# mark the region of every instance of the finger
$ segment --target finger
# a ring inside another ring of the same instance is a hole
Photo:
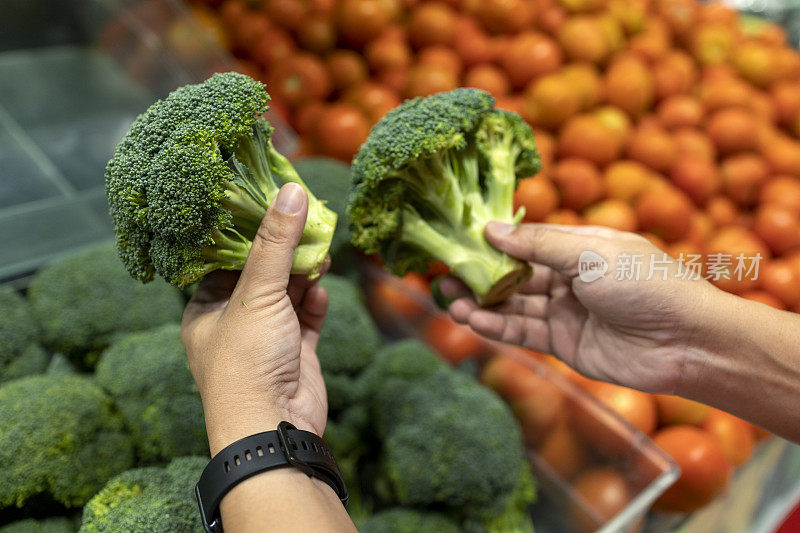
[[[326,290],[320,286],[316,285],[308,290],[303,300],[301,305],[297,310],[298,319],[301,325],[301,334],[303,343],[308,346],[310,350],[316,350],[320,332],[326,316],[328,305],[328,296]]]
[[[203,304],[229,300],[230,296],[236,285],[239,279],[241,272],[236,270],[217,270],[208,274],[198,284],[190,302]]]
[[[455,300],[459,298],[470,297],[472,293],[466,285],[462,281],[452,276],[444,276],[439,283],[439,289],[444,297],[450,300]]]
[[[577,275],[578,258],[581,252],[591,246],[593,235],[596,239],[596,234],[583,234],[565,230],[571,227],[536,224],[522,224],[518,226],[513,226],[497,222],[490,222],[486,228],[486,237],[493,246],[513,256],[529,262],[542,264],[551,268],[564,275],[572,277]]]
[[[542,295],[524,295],[516,294],[511,296],[502,303],[491,308],[491,311],[501,314],[508,315],[516,315],[529,318],[544,318],[547,313],[549,297]]]
[[[485,337],[507,343],[514,344],[538,351],[550,352],[549,329],[547,324],[544,320],[511,315],[503,315],[484,310],[478,310],[470,315],[468,323],[473,330]]]
[[[290,276],[287,291],[294,307],[298,307],[304,299],[306,292],[318,282],[323,275],[327,273],[330,267],[330,258],[328,257],[325,264],[323,265],[319,276],[318,276],[311,280],[307,275],[296,274]]]
[[[533,273],[530,279],[521,286],[518,293],[533,295],[531,294],[546,294],[550,286],[552,277],[554,274],[553,269],[544,265],[536,264],[532,264]]]
[[[296,184],[290,183],[283,186],[269,207],[258,229],[237,287],[235,299],[246,299],[250,307],[257,307],[262,303],[267,305],[280,299],[286,292],[295,250],[300,240],[305,224],[308,208],[308,198],[303,188]]]
[[[460,298],[451,303],[449,311],[454,320],[459,323],[464,324],[468,324],[469,315],[473,312],[479,309],[479,307],[473,299],[469,298]]]

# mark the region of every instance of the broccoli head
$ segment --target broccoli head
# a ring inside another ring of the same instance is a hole
[[[326,319],[322,327],[317,352],[322,369],[327,374],[340,374],[355,375],[370,363],[381,342],[380,334],[362,300],[361,293],[357,285],[345,278],[328,274],[319,283],[327,290],[329,297],[329,307]]]
[[[53,517],[40,520],[30,518],[17,521],[9,524],[0,528],[0,533],[74,533],[76,529],[75,525],[71,519],[66,517]]]
[[[145,467],[127,471],[110,480],[84,507],[81,533],[121,532],[132,533],[194,533],[203,530],[194,494],[194,487],[207,463],[207,458],[198,456],[173,459],[165,468],[155,467]]]
[[[271,140],[272,128],[262,117],[270,98],[263,84],[241,74],[230,72],[214,75],[203,83],[181,87],[153,105],[137,118],[118,146],[106,169],[106,187],[120,255],[130,274],[138,280],[147,282],[157,274],[181,288],[190,284],[215,269],[242,269],[262,218],[283,183],[293,182],[305,186],[290,162],[274,148]],[[336,214],[309,192],[309,213],[303,236],[296,251],[292,272],[313,276],[318,274],[326,258],[337,219]]]
[[[21,506],[29,499],[39,495],[47,496],[67,506],[82,506],[109,479],[133,465],[133,451],[129,436],[124,433],[122,420],[109,397],[88,378],[70,375],[43,375],[23,378],[3,385],[0,389],[0,469],[0,507]]]
[[[359,376],[358,391],[360,397],[366,400],[371,400],[381,389],[392,386],[392,380],[412,380],[423,377],[444,368],[445,364],[436,354],[418,340],[407,339],[396,342],[381,349],[375,354],[374,360]]]
[[[353,161],[353,188],[347,209],[355,246],[367,253],[378,253],[395,274],[402,275],[411,270],[424,271],[431,260],[439,259],[473,291],[479,302],[486,305],[503,300],[530,276],[530,266],[493,248],[484,237],[485,225],[492,220],[513,224],[519,222],[525,213],[521,210],[514,214],[513,195],[518,180],[539,171],[540,163],[531,128],[516,114],[494,108],[494,99],[487,93],[474,89],[457,89],[428,97],[410,100],[390,112],[375,126]]]
[[[129,334],[114,342],[102,355],[96,369],[95,380],[116,402],[142,459],[148,462],[188,455],[207,453],[207,442],[201,398],[188,367],[188,362],[180,336],[180,325],[168,324],[158,328]]]
[[[382,470],[397,503],[404,505],[440,506],[460,516],[478,516],[484,519],[488,516],[502,516],[506,510],[509,495],[517,488],[520,471],[527,466],[520,430],[509,408],[500,398],[468,376],[448,368],[410,382],[402,389],[395,387],[384,388],[377,396],[375,410],[383,422],[375,425],[383,435],[381,455]]]
[[[0,315],[4,316],[0,324],[0,382],[30,374],[42,372],[47,364],[47,356],[37,345],[40,336],[37,324],[30,309],[29,302],[11,288],[0,284]],[[42,363],[42,355],[45,355]]]
[[[529,465],[526,463],[521,467],[516,487],[511,493],[506,495],[500,512],[495,508],[480,511],[468,510],[467,517],[462,524],[463,530],[467,533],[533,533],[534,529],[531,520],[531,504],[536,500],[536,485]]]
[[[358,528],[360,533],[458,533],[462,531],[458,524],[446,516],[438,513],[398,507],[389,509],[376,513],[362,522]]]
[[[60,352],[78,362],[90,365],[94,363],[99,352],[109,344],[115,334],[146,329],[165,323],[180,322],[185,301],[179,291],[162,282],[144,286],[131,280],[119,260],[112,246],[104,245],[54,261],[40,270],[32,280],[28,293],[35,317],[43,329],[43,343],[53,351]]]
[[[6,382],[26,376],[44,373],[48,368],[51,359],[47,352],[39,345],[34,343],[30,345],[4,367],[0,372],[0,383]]]

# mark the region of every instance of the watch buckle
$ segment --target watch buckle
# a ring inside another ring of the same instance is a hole
[[[310,477],[314,474],[313,468],[304,461],[300,460],[295,453],[296,445],[294,440],[288,434],[287,430],[296,430],[297,428],[286,420],[279,423],[277,430],[278,436],[287,461],[293,466],[299,469]]]

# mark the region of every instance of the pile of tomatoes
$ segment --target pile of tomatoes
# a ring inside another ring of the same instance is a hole
[[[573,517],[588,530],[593,530],[624,508],[637,493],[654,480],[661,470],[638,452],[632,438],[609,423],[545,375],[536,372],[537,365],[529,366],[501,353],[483,366],[482,380],[508,401],[520,422],[526,441],[553,473],[570,484],[577,496],[591,512],[580,508],[572,509]],[[528,354],[595,397],[633,427],[652,437],[654,443],[670,455],[681,468],[681,477],[655,502],[654,509],[667,512],[692,512],[707,504],[727,488],[733,468],[747,462],[757,441],[768,435],[762,430],[732,415],[680,397],[650,394],[585,378],[551,356],[534,353]]]
[[[275,108],[302,136],[302,152],[326,155],[349,161],[374,123],[404,99],[465,86],[484,88],[497,98],[498,106],[518,112],[534,127],[544,171],[519,183],[516,202],[526,208],[526,221],[600,225],[644,233],[659,247],[676,257],[719,253],[763,257],[758,278],[715,280],[724,289],[782,309],[800,310],[800,94],[800,56],[788,46],[781,26],[743,18],[722,3],[676,0],[195,0],[194,11],[234,51],[241,70],[267,83]]]
[[[526,209],[526,221],[600,225],[644,234],[661,249],[677,258],[718,254],[762,256],[758,276],[713,280],[723,289],[780,309],[800,310],[800,55],[787,45],[785,33],[778,25],[744,18],[721,3],[676,0],[194,0],[194,11],[229,45],[244,72],[267,83],[276,110],[300,133],[303,153],[321,154],[349,161],[375,122],[404,99],[470,85],[493,93],[499,107],[518,112],[533,126],[544,167],[540,173],[521,181],[514,200]],[[697,509],[726,486],[732,466],[744,463],[762,432],[734,417],[679,398],[649,395],[584,379],[565,368],[559,369],[661,445],[683,467],[682,479],[659,500],[660,509],[686,511]],[[381,282],[367,293],[378,316],[392,312],[412,325],[451,362],[481,354],[485,347],[471,332],[441,316],[430,316],[407,291],[429,292],[426,278],[410,274],[399,287]],[[552,460],[572,482],[585,451],[568,426],[549,433],[557,444],[536,443],[561,455]],[[534,419],[524,409],[543,409],[534,399],[516,407],[522,421]],[[583,483],[590,488],[598,485],[597,475]]]

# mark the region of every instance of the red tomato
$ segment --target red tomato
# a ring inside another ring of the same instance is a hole
[[[262,34],[256,38],[253,45],[250,50],[250,55],[255,62],[263,68],[267,69],[289,59],[295,52],[295,44],[287,32],[277,28]]]
[[[522,89],[532,80],[542,75],[557,71],[563,60],[561,51],[557,44],[546,35],[534,32],[522,33],[511,40],[501,59],[501,63],[513,86],[518,89]]]
[[[589,392],[595,396],[600,402],[604,404],[638,430],[646,434],[652,433],[656,426],[657,420],[656,407],[652,396],[642,392],[612,384],[603,382],[597,382],[588,388]]]
[[[572,487],[580,499],[571,505],[571,513],[582,530],[587,531],[594,531],[602,524],[608,521],[626,506],[632,498],[632,491],[624,477],[611,467],[599,467],[586,472],[576,479]],[[588,508],[589,513],[581,507],[580,502]]]
[[[286,104],[294,106],[309,100],[325,99],[331,91],[331,81],[324,65],[315,55],[305,52],[301,52],[274,65],[268,76],[271,83],[270,91],[277,93]]]
[[[473,331],[467,326],[458,324],[446,315],[441,315],[432,319],[426,330],[426,339],[433,349],[449,362],[456,363],[476,357],[483,351],[485,344],[483,338]]]
[[[769,262],[762,267],[758,280],[760,288],[766,291],[781,300],[788,308],[793,309],[800,303],[800,271],[790,261],[782,259],[778,259]]]
[[[407,321],[413,321],[420,318],[425,312],[426,308],[424,302],[431,292],[426,280],[420,275],[412,272],[399,279],[379,279],[370,292],[368,299],[371,308],[379,320],[387,324],[397,323],[397,316]]]
[[[437,65],[422,64],[418,64],[409,71],[407,83],[405,89],[405,96],[411,98],[429,95],[454,89],[458,82],[457,77],[454,73],[443,70]]]
[[[335,46],[337,38],[336,30],[331,20],[326,17],[317,16],[317,17],[310,18],[301,24],[297,31],[298,40],[305,49],[318,53],[326,52]]]
[[[658,409],[659,419],[662,425],[692,425],[699,426],[703,424],[708,417],[711,408],[703,404],[677,396],[662,394],[653,395]]]
[[[558,207],[558,192],[555,186],[548,180],[542,177],[535,176],[521,180],[514,195],[514,205],[515,211],[522,206],[525,210],[524,220],[528,222],[541,222]]]
[[[331,105],[321,112],[316,130],[316,145],[322,154],[349,162],[369,134],[369,123],[360,110],[346,103],[339,103]]]
[[[328,55],[326,61],[327,67],[335,89],[342,91],[365,81],[368,76],[367,66],[360,54],[350,50],[335,50]]]
[[[762,205],[756,213],[753,227],[754,231],[778,256],[800,248],[800,216],[789,209],[779,205]]]
[[[374,123],[381,119],[387,112],[401,104],[399,96],[391,89],[379,83],[367,82],[354,87],[345,94],[343,99],[349,103],[363,110],[366,114],[372,123]]]
[[[432,45],[451,45],[457,35],[457,14],[453,8],[445,4],[437,2],[423,2],[410,13],[409,30],[409,38],[413,45],[419,48]]]
[[[554,472],[562,478],[568,480],[574,477],[588,462],[588,452],[580,439],[568,423],[560,422],[545,437],[537,451],[539,458],[545,462]]]
[[[682,512],[686,513],[695,511],[708,503],[725,489],[729,481],[731,473],[731,465],[715,437],[703,430],[690,426],[673,426],[661,431],[654,436],[654,443],[660,447],[675,460],[681,469],[681,477],[654,503],[654,508],[660,511]]]
[[[397,16],[399,9],[397,0],[343,0],[339,3],[338,20],[340,33],[345,40],[356,46],[360,46],[381,34]]]
[[[703,427],[717,440],[728,460],[735,466],[745,463],[751,455],[755,444],[755,437],[752,425],[745,421],[723,411],[713,409],[709,415]]]

